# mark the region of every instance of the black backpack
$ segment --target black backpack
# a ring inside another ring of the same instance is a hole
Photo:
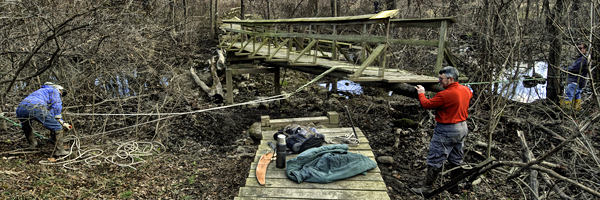
[[[273,135],[274,139],[276,140],[278,135],[281,134],[286,135],[286,146],[290,149],[292,154],[300,153],[310,148],[315,147],[320,147],[325,141],[325,136],[319,133],[315,128],[311,127],[303,126],[295,124],[292,124],[278,130],[279,131]]]

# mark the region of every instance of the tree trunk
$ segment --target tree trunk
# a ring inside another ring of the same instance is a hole
[[[554,8],[550,12],[549,5],[549,0],[544,1],[544,6],[548,12],[546,16],[546,24],[551,40],[548,58],[548,75],[547,73],[548,80],[547,91],[546,95],[547,99],[554,101],[558,101],[562,90],[560,84],[560,70],[561,44],[561,31],[559,27],[557,27],[561,24],[555,24],[559,22],[562,15],[563,0],[557,0]]]
[[[244,20],[245,8],[243,0],[240,0],[240,19],[243,20]]]
[[[271,19],[270,14],[271,10],[270,9],[270,0],[266,0],[267,10],[267,19]]]
[[[396,1],[394,0],[386,0],[386,10],[392,10],[396,9]]]
[[[175,16],[175,2],[176,4],[175,0],[172,0],[170,4],[170,6],[172,13],[171,11],[172,22],[172,26],[175,27],[176,27]],[[174,30],[176,30],[175,28]]]
[[[215,35],[215,38],[219,39],[218,38],[218,28],[219,30],[218,23],[218,0],[214,0],[214,7],[213,20],[214,18],[213,24],[214,28],[213,31]]]
[[[332,17],[337,17],[338,15],[338,11],[339,11],[338,7],[338,3],[337,1],[339,0],[330,0],[331,7],[332,13]]]
[[[210,16],[211,30],[211,36],[214,38],[216,38],[215,26],[215,22],[213,8],[213,1],[217,1],[215,0],[209,0],[209,12]]]
[[[318,12],[318,2],[320,1],[316,0],[310,0],[309,3],[309,4],[308,8],[312,10],[311,16],[313,17],[317,17],[316,16]]]

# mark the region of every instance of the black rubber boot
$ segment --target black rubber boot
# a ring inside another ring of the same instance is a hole
[[[61,130],[53,132],[53,138],[55,141],[55,148],[54,153],[53,155],[57,157],[64,156],[68,154],[68,152],[64,150],[63,143],[64,134],[64,130]]]
[[[450,172],[450,180],[452,180],[459,176],[463,173],[463,169],[457,166],[460,166],[455,164],[450,163],[448,166],[448,169],[452,169],[456,167],[458,167],[458,168]],[[457,183],[456,185],[448,189],[447,191],[452,194],[461,194],[462,192],[459,188]]]
[[[29,146],[29,148],[34,148],[38,146],[37,142],[34,137],[33,131],[31,127],[29,119],[24,121],[21,121],[22,130],[23,130],[25,137],[28,142]]]
[[[30,128],[26,128],[24,127],[23,129],[24,133],[29,145],[29,148],[36,148],[38,144],[34,137],[33,130],[29,127]]]
[[[414,193],[420,195],[426,195],[430,194],[433,190],[434,185],[438,177],[439,173],[442,169],[438,168],[428,165],[427,168],[427,173],[424,181],[421,187],[416,188],[412,188],[409,190]]]

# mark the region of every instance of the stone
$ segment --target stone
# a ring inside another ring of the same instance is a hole
[[[257,140],[262,140],[262,136],[261,123],[259,122],[254,122],[250,127],[248,132],[250,137]]]
[[[250,129],[248,129],[248,132],[251,138],[257,140],[262,140],[262,132],[260,124],[260,122],[256,122],[250,126]]]
[[[394,158],[390,156],[379,156],[381,157],[377,157],[377,161],[380,163],[385,164],[393,164],[394,162]]]

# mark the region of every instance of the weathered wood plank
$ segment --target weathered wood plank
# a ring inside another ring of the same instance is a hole
[[[296,33],[292,32],[286,33],[264,32],[255,32],[239,30],[236,29],[224,28],[224,30],[237,33],[250,35],[250,36],[273,37],[296,38],[296,37],[303,38],[308,38],[320,40],[326,40],[352,42],[384,43],[404,45],[430,46],[434,47],[438,45],[439,40],[417,40],[395,39],[390,39],[384,36],[371,36],[349,35],[336,35],[314,34]]]
[[[373,153],[370,149],[368,150],[357,150],[349,149],[348,152],[360,154],[367,156],[367,157],[371,158],[371,160],[375,161],[375,157]],[[258,162],[261,156],[262,155],[266,154],[268,150],[268,148],[264,147],[258,147],[260,148],[257,152],[254,159],[254,162]],[[300,154],[288,154],[290,155],[286,155],[286,160],[288,160],[296,157]],[[262,145],[265,146],[267,145]]]
[[[383,50],[383,49],[387,47],[387,44],[381,44],[383,45],[379,45],[360,67],[353,75],[351,75],[352,78],[350,79],[358,79],[366,68],[368,66],[376,59]]]
[[[356,146],[349,146],[349,150],[357,151],[364,150],[372,150],[372,149],[368,143],[368,142],[365,137],[365,139],[359,138],[360,145]],[[259,150],[266,149],[269,147],[266,147],[268,141],[262,140],[260,143],[260,145],[264,144],[265,145],[264,147],[260,146],[259,145]],[[269,140],[274,143],[275,143],[275,140]],[[265,153],[261,152],[259,152],[263,154]],[[327,144],[325,145],[329,145],[331,144]],[[292,155],[287,155],[290,156]],[[289,156],[288,158],[290,158]],[[272,139],[272,136],[271,137]],[[327,139],[326,140],[327,142]]]
[[[273,200],[276,198],[270,198],[254,197],[234,197],[234,200]],[[299,198],[293,198],[287,197],[289,198],[277,198],[277,199],[294,200],[302,200]]]
[[[341,128],[325,128],[327,129],[320,128],[316,128],[316,129],[319,133],[324,134],[327,136],[330,135],[336,137],[334,136],[339,136],[345,134],[352,133],[353,131],[354,130],[350,127],[345,127]],[[358,137],[362,137],[366,136],[364,134],[359,128],[355,127],[356,134]],[[268,131],[264,131],[263,133],[272,135],[278,131],[276,130],[272,130]],[[273,120],[270,120],[270,123],[273,123]]]
[[[381,23],[390,16],[394,16],[399,11],[395,10],[391,10],[387,11],[383,11],[376,14],[372,14],[352,16],[330,17],[308,18],[299,18],[281,19],[259,20],[223,20],[222,22],[225,24],[237,24],[247,26],[259,26],[282,25],[286,25],[290,24],[299,25],[305,24],[316,25],[333,25],[337,24],[348,25],[354,24],[360,22],[360,26],[365,23],[371,24],[376,23]],[[372,18],[386,12],[388,13],[385,17],[377,18]],[[227,26],[223,25],[222,28]]]
[[[281,169],[276,167],[273,160],[273,163],[268,166],[267,171],[272,170],[283,171],[287,170],[285,168]],[[379,167],[377,167],[373,169],[368,171],[368,173],[380,173],[380,171]],[[255,170],[257,166],[258,163],[257,162],[253,162],[252,164],[251,162],[251,166],[250,170]],[[372,160],[374,160],[373,157]]]
[[[290,188],[313,189],[334,189],[357,190],[386,191],[386,187],[384,182],[378,181],[340,181],[328,184],[312,183],[304,182],[299,184],[289,179],[266,179],[266,184],[263,186],[259,185],[257,181],[252,179],[246,179],[245,187],[260,187],[283,188]]]
[[[318,125],[321,123],[328,124],[329,122],[329,118],[325,116],[321,116],[323,117],[309,117],[301,118],[281,119],[272,119],[271,122],[271,128],[274,127],[281,127],[281,128],[291,124],[307,125],[307,124],[312,122],[316,124],[314,125]]]
[[[368,173],[365,175],[359,175],[361,174],[339,181],[344,181],[348,180],[353,181],[383,181],[383,180],[380,173]],[[286,173],[285,175],[285,171],[267,171],[265,177],[269,179],[288,179]],[[254,180],[256,180],[256,174],[255,170],[250,170],[248,177]],[[337,182],[332,182],[334,183],[329,183],[332,184]]]
[[[452,18],[446,17],[444,18],[432,18],[410,19],[392,19],[390,20],[392,27],[408,27],[429,28],[433,28],[440,27],[442,22],[443,21],[447,21],[449,26],[451,26],[456,21]]]
[[[386,191],[375,191],[353,190],[338,190],[316,189],[307,189],[285,188],[265,188],[249,187],[245,187],[240,189],[239,196],[250,197],[258,197],[265,198],[263,197],[280,198],[287,198],[291,197],[295,198],[314,199],[378,199],[376,200],[385,199],[390,199]]]

